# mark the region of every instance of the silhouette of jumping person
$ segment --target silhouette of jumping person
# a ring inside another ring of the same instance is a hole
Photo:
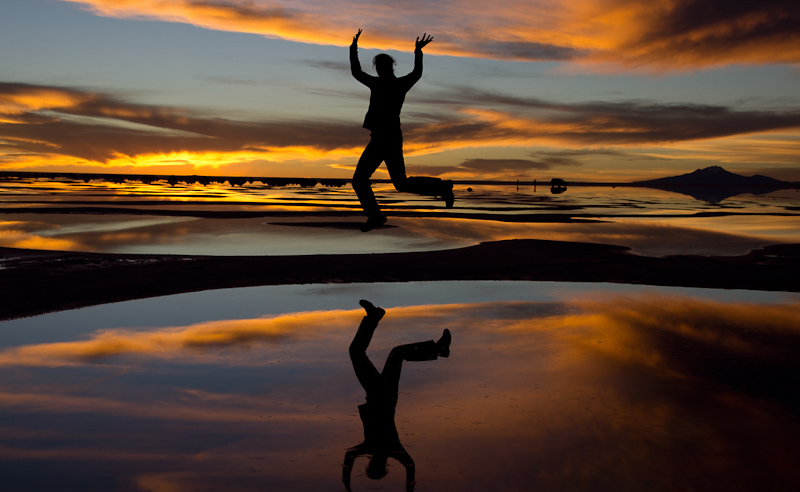
[[[415,463],[400,442],[395,422],[395,409],[397,404],[399,382],[403,361],[422,361],[435,360],[439,357],[448,357],[451,338],[449,330],[445,329],[441,338],[437,341],[430,341],[401,345],[394,347],[387,358],[382,372],[379,372],[366,355],[366,350],[379,323],[385,313],[384,309],[375,306],[367,300],[361,300],[360,305],[365,308],[366,313],[349,348],[350,357],[357,377],[366,393],[366,402],[358,407],[364,430],[364,442],[347,450],[343,467],[343,480],[346,490],[350,491],[350,479],[352,469],[357,456],[371,455],[366,471],[369,478],[378,480],[387,474],[387,458],[397,459],[406,469],[406,490],[413,491],[415,484]]]
[[[434,39],[426,34],[416,39],[414,68],[411,73],[399,78],[394,75],[395,60],[388,54],[382,53],[375,56],[373,61],[378,77],[369,75],[362,71],[358,57],[357,42],[363,30],[359,29],[350,46],[351,73],[358,81],[370,88],[371,93],[369,107],[362,127],[371,131],[371,140],[362,153],[353,176],[352,185],[368,218],[361,230],[366,232],[385,223],[387,218],[380,209],[371,187],[369,179],[377,169],[381,162],[385,162],[392,182],[398,191],[417,194],[442,197],[447,207],[452,208],[454,200],[452,181],[444,181],[438,178],[413,176],[407,178],[403,156],[403,138],[400,126],[400,113],[406,94],[422,75],[422,49]]]

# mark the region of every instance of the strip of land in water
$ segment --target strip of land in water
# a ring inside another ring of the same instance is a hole
[[[235,256],[133,255],[48,251],[0,248],[0,319],[10,319],[113,302],[213,289],[284,284],[385,282],[456,280],[517,280],[620,283],[649,285],[800,292],[800,244],[773,245],[739,256],[691,256],[648,257],[632,254],[625,247],[585,243],[536,240],[509,240],[485,243],[465,248],[423,252],[368,254],[284,256]]]

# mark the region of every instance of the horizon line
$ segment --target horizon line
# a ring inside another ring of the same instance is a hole
[[[183,183],[187,184],[200,183],[205,185],[215,183],[223,184],[227,182],[232,186],[241,186],[248,183],[260,182],[266,185],[271,181],[285,185],[294,184],[311,187],[321,184],[331,186],[341,186],[352,182],[352,178],[324,178],[302,177],[262,176],[216,176],[189,174],[111,173],[77,172],[37,171],[0,171],[0,178],[47,178],[52,179],[60,177],[86,181],[96,180],[116,181],[114,180],[149,182],[166,181],[171,184]],[[518,179],[450,179],[454,184],[465,185],[478,185],[482,184],[520,186],[530,186],[549,185],[559,180],[559,185],[582,186],[619,186],[648,187],[647,181],[585,181],[556,178],[547,179],[540,181],[535,178],[526,180]],[[372,182],[384,184],[391,183],[391,179],[385,178],[371,178]],[[781,181],[788,185],[800,186],[800,182]]]

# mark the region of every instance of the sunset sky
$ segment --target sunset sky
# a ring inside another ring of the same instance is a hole
[[[408,95],[402,116],[408,172],[452,178],[634,180],[679,174],[715,164],[742,174],[762,174],[800,182],[800,10],[794,0],[733,1],[539,0],[456,1],[272,0],[3,0],[0,36],[0,170],[272,176],[349,177],[370,134],[361,127],[370,92],[349,74],[348,48],[355,32],[362,27],[360,56],[364,69],[371,73],[371,57],[385,49],[398,60],[397,74],[412,70],[414,39],[426,32],[435,38],[425,50],[423,78]]]

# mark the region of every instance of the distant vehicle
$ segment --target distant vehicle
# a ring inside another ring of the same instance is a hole
[[[551,194],[559,194],[564,193],[567,189],[567,184],[565,180],[558,178],[553,178],[551,181]]]

